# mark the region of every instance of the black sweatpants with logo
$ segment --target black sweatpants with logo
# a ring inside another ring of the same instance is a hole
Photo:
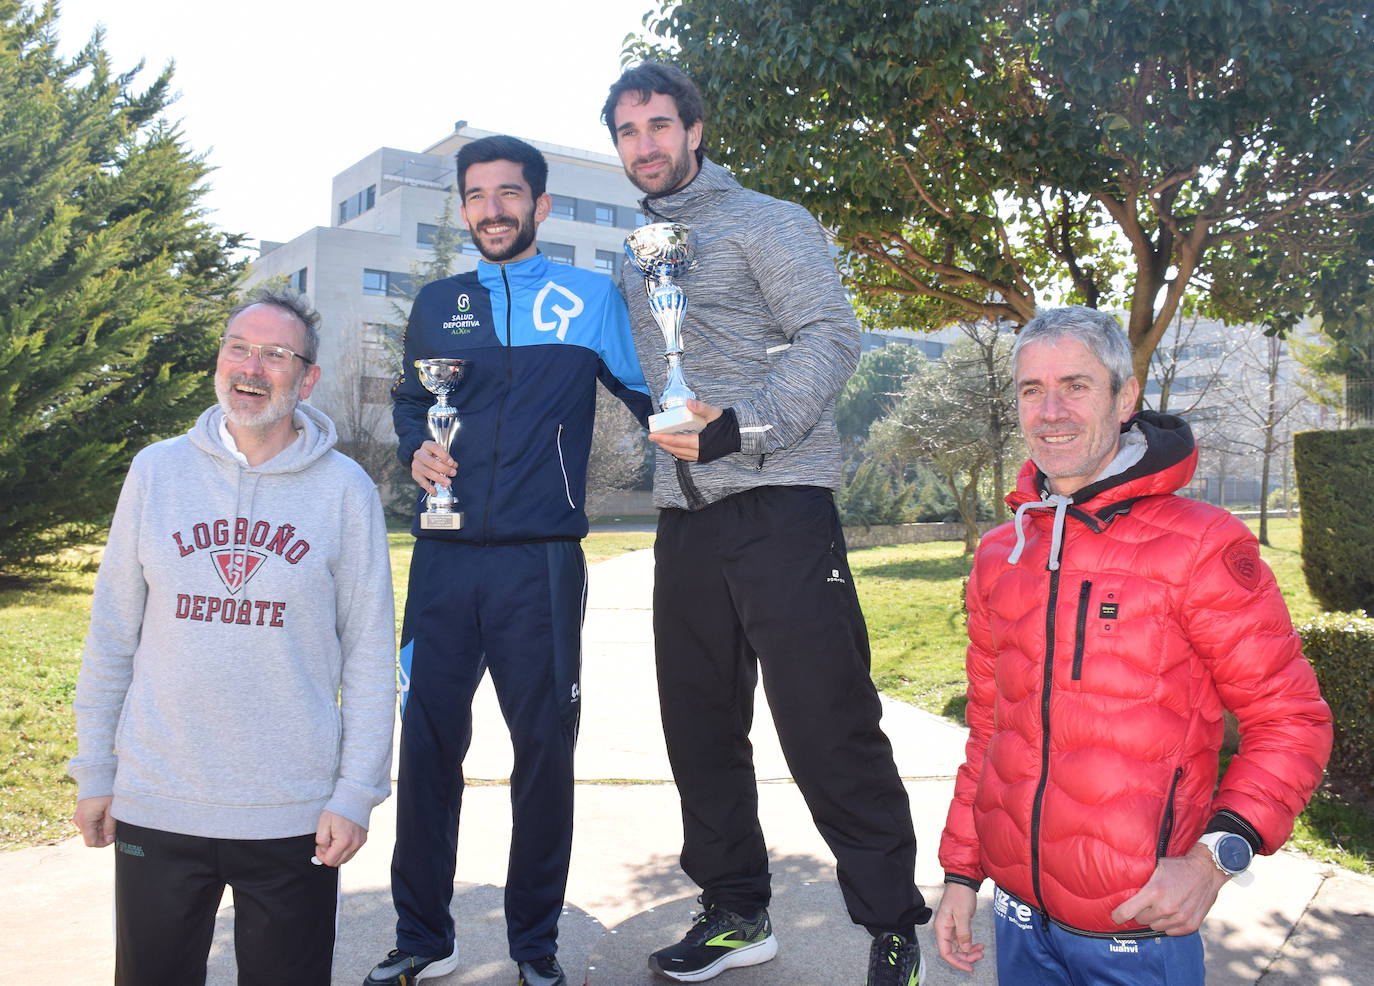
[[[239,986],[329,986],[338,912],[338,869],[309,862],[315,851],[315,833],[280,839],[244,840],[197,837],[122,823],[116,825],[116,953],[115,986],[204,986],[216,912],[227,884],[233,890],[235,951]]]
[[[930,914],[914,881],[915,838],[907,794],[894,763],[891,745],[879,725],[881,706],[871,679],[867,631],[847,561],[843,535],[831,493],[818,487],[762,487],[732,495],[699,511],[661,510],[655,546],[654,629],[660,703],[669,757],[682,801],[684,833],[682,869],[703,888],[703,901],[749,912],[767,904],[771,894],[766,846],[758,818],[756,781],[749,738],[759,669],[785,758],[818,828],[837,859],[837,875],[851,918],[874,933],[896,931],[909,936]]]

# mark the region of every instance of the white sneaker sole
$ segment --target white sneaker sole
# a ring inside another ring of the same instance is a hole
[[[436,961],[427,966],[415,976],[415,981],[443,976],[453,972],[459,964],[459,957],[456,945],[453,950],[447,957]]]
[[[712,964],[691,972],[677,972],[664,969],[657,964],[651,955],[649,965],[651,969],[668,978],[680,982],[702,982],[712,979],[728,969],[762,964],[774,958],[778,950],[776,937],[770,934],[768,939],[732,950],[723,955]]]

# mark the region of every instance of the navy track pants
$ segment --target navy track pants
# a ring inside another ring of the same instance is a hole
[[[397,947],[419,955],[447,955],[456,937],[450,910],[463,786],[462,762],[472,741],[471,702],[483,674],[490,673],[515,752],[511,789],[513,830],[504,896],[510,956],[518,961],[556,953],[557,924],[564,898],[571,847],[573,814],[573,759],[580,709],[581,624],[585,607],[586,567],[580,543],[567,541],[481,546],[419,538],[412,559],[401,643],[402,726],[396,799],[397,834],[392,863],[392,893],[397,912]]]

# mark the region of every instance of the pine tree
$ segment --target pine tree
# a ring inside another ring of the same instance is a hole
[[[150,442],[180,433],[213,398],[212,371],[219,333],[242,265],[231,258],[243,237],[222,233],[205,222],[199,203],[209,169],[162,116],[170,101],[171,66],[140,92],[132,87],[141,64],[125,74],[113,74],[98,30],[81,52],[67,60],[58,53],[57,8],[50,0],[37,10],[17,0],[0,0],[0,569],[30,567],[39,555],[87,536],[108,520],[132,456]]]

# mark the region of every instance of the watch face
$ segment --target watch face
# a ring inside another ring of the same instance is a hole
[[[1218,842],[1216,846],[1216,856],[1221,866],[1229,872],[1236,873],[1243,871],[1248,867],[1253,854],[1249,843],[1241,836],[1231,833],[1227,833]]]

